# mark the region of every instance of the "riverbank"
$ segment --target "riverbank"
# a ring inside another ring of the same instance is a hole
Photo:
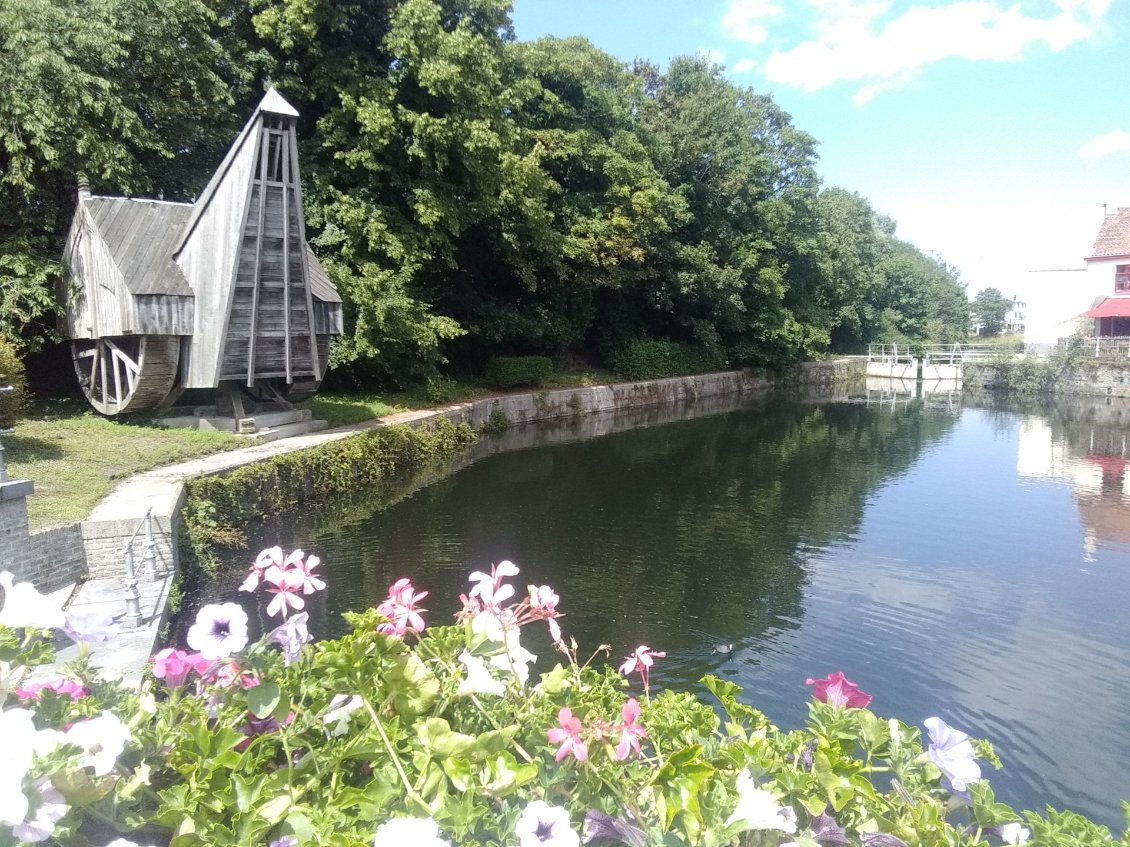
[[[504,428],[513,424],[652,406],[696,402],[699,398],[769,390],[780,385],[830,386],[861,374],[860,362],[837,360],[798,365],[780,376],[753,370],[705,374],[662,380],[632,382],[505,395],[433,409],[399,413],[359,424],[226,452],[146,472],[123,482],[93,510],[88,520],[74,527],[63,528],[74,554],[53,569],[49,578],[64,587],[72,582],[77,586],[67,605],[122,622],[126,603],[122,590],[123,552],[131,538],[140,585],[145,585],[139,626],[121,632],[129,635],[94,647],[90,661],[103,675],[138,681],[168,609],[169,593],[180,564],[181,515],[189,479],[230,473],[236,469],[350,438],[359,433],[397,425],[424,426],[441,419],[477,430],[483,426]],[[1,564],[16,573],[16,580],[44,578],[43,573],[16,570],[22,563],[13,558]],[[63,650],[58,661],[66,661],[72,655]],[[342,485],[352,485],[352,478],[344,477]]]

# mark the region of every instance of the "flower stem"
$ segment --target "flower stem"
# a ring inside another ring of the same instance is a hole
[[[408,777],[401,763],[398,755],[384,729],[381,721],[377,713],[367,698],[362,695],[361,699],[369,713],[405,789],[407,797],[418,805],[430,815],[433,811],[416,791]]]

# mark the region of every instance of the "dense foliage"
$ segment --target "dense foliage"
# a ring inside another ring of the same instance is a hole
[[[778,365],[892,336],[938,340],[963,337],[968,316],[963,289],[951,269],[894,236],[894,225],[849,191],[819,188],[814,141],[768,97],[736,84],[699,56],[673,59],[666,71],[645,63],[626,65],[579,38],[514,41],[507,0],[185,0],[26,0],[0,6],[0,330],[30,343],[43,334],[80,171],[97,192],[155,194],[186,201],[200,190],[269,79],[298,108],[309,235],[346,301],[347,331],[331,360],[356,382],[394,384],[427,379],[446,361],[468,373],[493,356],[538,354],[592,363],[639,339],[658,339],[705,348],[719,365]]]
[[[167,646],[151,658],[153,678],[137,692],[93,680],[82,659],[60,675],[27,684],[23,672],[49,657],[39,627],[57,625],[81,643],[107,638],[107,622],[61,615],[24,583],[12,587],[22,602],[0,615],[0,701],[20,700],[0,714],[7,763],[0,784],[0,845],[46,841],[66,847],[368,845],[574,847],[587,843],[642,845],[862,845],[866,847],[1115,844],[1109,830],[1070,812],[1019,813],[995,799],[978,760],[1000,767],[992,748],[933,717],[922,716],[925,730],[869,711],[872,698],[839,673],[807,681],[814,694],[805,728],[783,732],[744,700],[739,686],[711,675],[702,679],[703,692],[649,691],[650,670],[666,653],[640,644],[615,668],[586,656],[561,630],[560,599],[549,585],[518,593],[508,580],[520,571],[511,561],[471,575],[457,626],[427,626],[421,601],[429,594],[400,578],[375,610],[349,615],[353,631],[336,640],[311,643],[306,600],[326,588],[316,555],[262,550],[238,588],[252,598],[202,607],[186,636],[188,650]],[[529,627],[545,623],[561,660],[535,675],[536,657],[520,643]],[[255,638],[245,605],[262,624],[262,637]]]
[[[999,335],[1005,329],[1007,315],[1013,305],[1012,301],[997,288],[987,288],[978,292],[971,305],[971,310],[974,317],[979,326],[979,334],[990,336]]]

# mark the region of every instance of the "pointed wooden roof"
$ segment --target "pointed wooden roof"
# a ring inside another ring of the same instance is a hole
[[[164,295],[193,296],[193,291],[180,268],[173,259],[173,251],[181,230],[193,210],[191,204],[127,198],[94,196],[83,200],[99,235],[105,243],[128,291],[135,295]]]

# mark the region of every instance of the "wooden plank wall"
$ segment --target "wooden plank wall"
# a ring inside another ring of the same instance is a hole
[[[186,373],[186,388],[209,388],[217,386],[220,378],[220,362],[234,287],[235,269],[243,243],[242,233],[247,216],[249,192],[259,145],[260,130],[247,134],[225,177],[216,188],[189,239],[176,259],[195,293],[194,330]]]
[[[85,205],[80,200],[64,251],[64,263],[74,269],[75,274],[72,306],[67,310],[65,330],[69,338],[90,338],[119,336],[135,331],[136,319],[132,295],[126,289],[123,278],[108,248],[98,232]]]

